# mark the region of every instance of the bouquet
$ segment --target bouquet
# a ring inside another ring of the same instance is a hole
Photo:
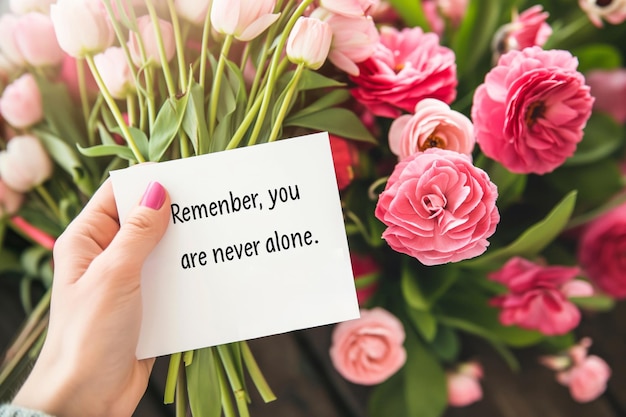
[[[578,402],[589,402],[603,393],[612,369],[602,358],[589,353],[592,340],[575,332],[585,312],[609,310],[625,296],[626,195],[624,185],[626,72],[623,68],[626,1],[546,0],[541,2],[470,0],[235,0],[32,0],[11,2],[12,12],[0,17],[0,113],[3,119],[0,160],[1,271],[21,277],[22,298],[29,317],[1,364],[0,386],[10,387],[36,356],[45,335],[49,291],[33,306],[30,291],[34,280],[49,288],[52,281],[51,251],[56,239],[112,169],[233,149],[320,131],[329,132],[362,318],[336,325],[328,353],[338,373],[352,383],[374,386],[368,407],[372,416],[440,416],[448,406],[464,406],[481,399],[482,364],[465,356],[462,341],[471,336],[486,341],[513,370],[519,367],[514,350],[535,345],[546,351],[540,359]],[[198,416],[248,415],[246,372],[266,402],[275,398],[245,341],[171,355],[164,401],[177,403],[177,413]]]

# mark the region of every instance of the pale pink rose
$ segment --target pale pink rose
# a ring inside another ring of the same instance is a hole
[[[391,151],[401,159],[405,158],[417,152],[421,152],[433,147],[450,150],[464,154],[471,155],[475,142],[472,123],[465,115],[452,109],[445,103],[436,99],[424,99],[417,104],[413,115],[404,115],[399,117],[392,122],[389,132],[389,143]]]
[[[562,288],[580,273],[580,269],[576,267],[552,266],[544,266],[519,257],[513,257],[499,270],[490,274],[489,278],[507,286],[509,293],[491,299],[491,304],[501,309],[499,317],[501,323],[505,325],[515,325],[528,329],[537,330],[546,335],[558,335],[567,333],[576,327],[580,321],[580,312],[574,304],[568,300]]]
[[[100,0],[59,0],[51,6],[50,13],[59,45],[66,53],[76,58],[81,58],[87,55],[99,53],[112,45],[115,38],[115,34],[107,13]]]
[[[289,35],[287,42],[286,49],[287,56],[291,62],[298,64],[302,63],[307,67],[315,70],[320,68],[324,63],[328,55],[333,35],[331,28],[326,22],[315,18],[301,16],[297,20]]]
[[[52,21],[49,16],[36,12],[30,12],[20,17],[16,26],[14,35],[15,41],[25,61],[32,66],[37,67],[58,65],[62,62],[64,54],[57,41],[54,27]]]
[[[114,46],[95,56],[94,61],[105,85],[113,97],[119,99],[123,99],[135,93],[136,89],[135,80],[133,76],[124,52],[122,48]]]
[[[618,68],[610,70],[593,70],[585,75],[587,84],[590,86],[591,94],[595,99],[594,104],[594,109],[604,112],[612,116],[617,122],[622,124],[626,123],[626,68]]]
[[[26,73],[6,87],[0,98],[0,113],[9,124],[16,128],[25,128],[40,122],[43,118],[42,96],[34,76],[30,73]]]
[[[9,187],[0,179],[0,218],[3,218],[8,215],[11,215],[17,212],[21,206],[24,199],[23,193],[16,191]]]
[[[485,82],[476,89],[471,113],[477,141],[485,155],[499,162],[510,171],[525,174],[530,173],[543,174],[553,171],[575,152],[578,143],[583,138],[583,130],[591,113],[593,101],[582,74],[576,71],[578,60],[567,51],[559,50],[544,51],[539,47],[532,47],[519,51],[513,50],[502,56],[495,67],[485,76]]]
[[[171,60],[176,52],[173,28],[171,23],[159,18],[159,28],[167,62],[163,63],[160,56],[158,42],[155,32],[155,27],[151,18],[149,15],[144,15],[137,18],[138,32],[130,32],[129,37],[128,44],[133,62],[137,67],[141,67],[145,64],[154,65],[161,67]],[[139,37],[143,43],[146,63],[143,61],[141,53]]]
[[[612,24],[616,25],[626,21],[626,0],[579,0],[579,4],[581,8],[587,15],[593,24],[598,27],[602,27],[603,25],[602,19],[603,19]]]
[[[435,98],[449,104],[455,99],[457,86],[455,56],[452,50],[440,45],[438,36],[433,33],[425,33],[418,27],[400,31],[391,27],[383,27],[380,31],[380,42],[372,56],[359,64],[360,74],[350,78],[357,86],[351,91],[354,97],[376,115],[393,118],[398,117],[403,110],[411,112],[420,100],[427,98]]]
[[[335,368],[343,377],[354,383],[364,385],[372,385],[381,383],[399,370],[404,364],[406,360],[406,352],[403,346],[405,332],[402,323],[391,313],[378,307],[370,310],[361,310],[361,315],[359,319],[342,322],[335,326],[332,336],[332,343],[330,349],[330,357]]]
[[[209,12],[211,4],[211,0],[175,0],[175,6],[178,16],[190,22],[195,25],[203,25],[206,17]]]
[[[435,265],[464,260],[481,255],[489,244],[487,240],[495,231],[500,218],[496,205],[497,189],[485,172],[472,165],[470,157],[456,152],[437,148],[430,148],[423,152],[416,153],[399,162],[387,182],[385,190],[380,194],[375,213],[376,217],[388,226],[382,235],[392,249],[416,258],[425,265]]]
[[[326,22],[330,26],[333,35],[328,59],[338,68],[351,75],[359,75],[359,70],[357,64],[369,58],[373,53],[378,43],[379,37],[378,31],[373,20],[370,16],[346,16],[333,13],[323,8],[316,8],[310,16]]]
[[[6,185],[16,191],[22,192],[26,192],[41,184],[51,176],[53,168],[52,162],[45,149],[38,138],[30,135],[14,136],[8,143],[5,151],[0,151],[0,176]]]
[[[0,51],[6,60],[12,63],[14,66],[19,68],[24,66],[26,62],[16,42],[14,35],[19,22],[19,17],[8,13],[0,16]]]
[[[27,222],[26,220],[18,216],[16,216],[11,218],[13,225],[18,228],[21,232],[40,245],[48,250],[52,250],[54,246],[55,240],[54,238],[43,231]]]
[[[237,39],[243,41],[248,41],[257,37],[279,18],[280,13],[272,13],[275,6],[275,0],[213,0],[211,8],[210,17],[213,28],[218,32],[227,35],[232,35]]]
[[[552,33],[550,25],[546,23],[549,13],[543,11],[542,5],[535,5],[524,11],[520,15],[515,14],[511,23],[506,24],[499,29],[494,36],[492,48],[496,59],[501,55],[511,50],[521,50],[528,47],[537,46],[543,46]]]
[[[56,0],[10,0],[10,9],[13,13],[21,15],[31,12],[37,12],[45,14],[49,14],[50,5],[56,3]]]
[[[569,387],[570,393],[573,399],[581,403],[589,402],[599,397],[606,389],[608,380],[611,375],[611,369],[605,361],[596,355],[591,355],[586,357],[578,363],[574,364],[570,369],[557,373],[557,381],[562,384]]]
[[[456,407],[465,407],[482,399],[483,395],[482,388],[480,384],[480,380],[483,376],[483,371],[481,365],[476,362],[470,362],[459,365],[455,371],[446,373],[448,396],[448,405]]]
[[[591,281],[608,294],[619,299],[626,299],[626,202],[600,216],[586,227],[579,241],[578,254],[578,260]]]

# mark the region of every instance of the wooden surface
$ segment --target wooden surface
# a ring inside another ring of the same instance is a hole
[[[538,350],[530,349],[517,351],[522,367],[521,373],[513,374],[491,348],[477,340],[469,339],[469,353],[483,363],[485,370],[483,384],[485,399],[465,408],[449,408],[444,417],[626,417],[626,307],[626,303],[621,303],[612,312],[585,316],[579,330],[579,337],[588,336],[595,340],[590,352],[606,359],[614,370],[607,392],[597,400],[586,404],[575,403],[569,395],[568,391],[554,380],[553,373],[537,363]],[[371,389],[346,382],[334,371],[327,354],[332,327],[326,326],[253,340],[249,343],[278,400],[267,405],[253,392],[251,412],[252,417],[366,417],[367,397]],[[0,279],[0,351],[4,350],[20,325],[23,316],[15,280]],[[161,404],[167,361],[160,357],[155,366],[150,385],[136,413],[136,417],[174,417],[174,407]]]

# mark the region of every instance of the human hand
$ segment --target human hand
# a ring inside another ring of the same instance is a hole
[[[81,213],[58,239],[54,248],[54,276],[47,338],[33,370],[13,401],[15,405],[40,410],[58,417],[89,416],[131,416],[146,389],[154,359],[137,361],[135,353],[140,327],[142,310],[141,297],[141,271],[144,261],[163,235],[169,222],[169,198],[164,188],[158,183],[151,183],[139,204],[120,227],[111,183],[107,181],[96,193]]]

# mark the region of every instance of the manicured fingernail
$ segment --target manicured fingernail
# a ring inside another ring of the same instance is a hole
[[[149,208],[157,210],[161,208],[165,200],[166,193],[164,187],[159,183],[155,181],[150,182],[144,194],[140,203],[141,206],[149,207]]]

